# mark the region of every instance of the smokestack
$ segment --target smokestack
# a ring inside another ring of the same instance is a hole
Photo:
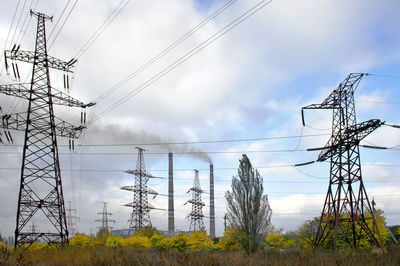
[[[210,233],[211,239],[215,238],[215,214],[214,195],[214,169],[213,164],[210,164]]]
[[[168,181],[169,179],[168,188],[168,233],[170,237],[174,236],[175,231],[174,222],[174,198],[173,179],[173,154],[170,152],[168,155],[169,160]]]

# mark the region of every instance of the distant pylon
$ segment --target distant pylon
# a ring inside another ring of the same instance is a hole
[[[100,231],[101,230],[104,229],[108,231],[110,231],[113,227],[110,226],[109,223],[115,223],[115,220],[109,219],[109,216],[113,215],[107,211],[107,202],[103,202],[103,211],[97,214],[102,216],[102,218],[100,219],[94,220],[97,222],[101,222],[101,226],[98,227]]]
[[[192,208],[191,213],[186,217],[190,218],[190,224],[189,231],[193,232],[197,231],[201,231],[199,230],[204,227],[203,216],[202,209],[205,204],[202,200],[201,197],[201,193],[204,193],[204,190],[201,189],[200,184],[199,175],[199,171],[194,169],[195,173],[193,187],[189,189],[187,193],[191,192],[192,198],[192,199],[187,201],[185,204],[188,203],[192,204]]]
[[[72,125],[56,117],[54,113],[54,105],[85,108],[94,104],[85,104],[53,88],[50,82],[50,68],[64,72],[64,87],[69,90],[69,73],[72,73],[77,59],[65,62],[48,55],[45,25],[45,21],[53,18],[41,13],[31,11],[31,15],[37,17],[37,27],[35,51],[23,51],[16,45],[9,51],[5,51],[5,63],[7,71],[11,67],[16,80],[20,80],[20,76],[17,61],[33,64],[32,77],[30,83],[23,83],[0,85],[0,93],[28,100],[27,112],[2,115],[2,122],[0,128],[4,129],[4,135],[9,142],[13,141],[9,130],[25,131],[25,135],[23,147],[20,185],[18,201],[15,236],[15,248],[23,247],[28,248],[33,242],[40,241],[53,246],[68,245],[68,233],[62,185],[60,163],[58,151],[57,136],[66,137],[71,139],[78,138],[84,128],[84,121],[78,126]],[[44,231],[32,234],[27,225],[32,218],[39,222]],[[11,59],[11,66],[7,61]]]
[[[137,147],[136,148],[138,151],[136,170],[129,170],[125,172],[135,176],[135,182],[134,186],[125,186],[121,188],[121,189],[133,192],[134,196],[133,202],[123,205],[132,208],[131,218],[128,220],[130,224],[128,234],[132,234],[132,233],[145,227],[152,226],[150,215],[150,209],[158,209],[149,204],[148,195],[152,194],[154,199],[159,193],[153,190],[148,187],[148,182],[150,178],[156,178],[146,171],[144,157],[143,155],[144,149]]]
[[[226,232],[227,226],[227,214],[225,213],[223,217],[224,221],[224,229]]]
[[[77,229],[77,223],[74,221],[77,220],[79,221],[79,217],[76,216],[76,209],[72,208],[72,201],[68,201],[68,207],[66,210],[67,220],[67,224],[69,232],[69,236],[70,238],[76,235]]]
[[[35,225],[34,221],[32,221],[32,224],[30,228],[31,228],[31,230],[32,234],[36,234],[38,226]]]
[[[361,79],[366,74],[356,74],[352,73],[320,104],[312,104],[302,108],[302,118],[304,126],[304,109],[333,109],[332,135],[328,142],[319,155],[317,161],[321,161],[330,160],[330,177],[328,190],[320,219],[314,246],[319,247],[327,240],[328,244],[334,249],[345,244],[355,247],[359,247],[362,234],[366,234],[371,242],[377,247],[383,246],[379,233],[372,205],[370,203],[362,179],[359,146],[360,141],[384,123],[377,119],[373,119],[357,124],[355,108],[354,93]],[[369,219],[371,223],[367,222]]]

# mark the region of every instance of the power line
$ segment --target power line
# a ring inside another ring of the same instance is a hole
[[[167,74],[187,60],[211,44],[244,21],[260,10],[267,5],[273,1],[271,0],[266,3],[266,0],[262,0],[230,23],[224,27],[219,31],[200,44],[180,58],[178,59],[151,78],[126,95],[104,110],[96,117],[88,123],[91,124],[99,119],[107,113],[113,110],[120,105],[139,93],[146,88]]]
[[[57,33],[56,35],[49,46],[49,50],[50,49],[59,35],[64,26],[69,18],[76,5],[78,1],[79,0],[76,0],[72,7],[67,15],[67,16],[64,21]],[[61,20],[61,17],[60,18]]]
[[[331,134],[309,134],[307,135],[292,135],[288,136],[268,137],[253,138],[233,139],[209,140],[192,141],[170,142],[164,142],[142,143],[125,143],[103,144],[80,144],[75,146],[80,147],[113,147],[124,146],[122,147],[129,146],[152,146],[175,145],[185,145],[200,144],[223,143],[240,142],[261,141],[272,140],[289,139],[293,139],[302,137],[303,138],[308,137],[327,136]],[[23,145],[9,144],[5,144],[2,146],[21,146]],[[69,146],[67,145],[58,145],[61,146]]]
[[[10,29],[9,30],[4,44],[3,51],[6,49],[7,43],[13,26],[15,19],[20,3],[21,0],[18,0],[17,6],[14,12],[14,13],[10,27]],[[0,77],[2,74],[4,69],[4,65],[3,64],[0,72]],[[2,61],[4,54],[2,53],[4,52],[0,53],[0,61]]]
[[[233,154],[256,153],[284,153],[291,152],[289,153],[298,152],[307,152],[307,149],[298,149],[296,150],[258,150],[236,151],[198,151],[190,152],[192,151],[182,152],[173,152],[174,155],[186,155],[207,154]],[[124,155],[131,156],[136,155],[130,152],[65,152],[63,153],[61,152],[58,154],[63,155],[69,155],[73,154],[78,155],[98,155],[100,156],[105,155],[109,156],[110,155],[119,155],[117,156]],[[146,155],[165,155],[169,154],[169,152],[146,152]],[[14,152],[0,152],[0,155],[5,155],[14,154]]]
[[[161,58],[168,53],[177,46],[196,32],[217,16],[227,8],[238,0],[230,0],[193,28],[167,47],[134,71],[113,87],[102,95],[97,98],[94,102],[98,102],[113,93],[130,80],[146,69]]]
[[[32,16],[30,16],[29,12],[26,12],[21,28],[20,33],[19,31],[18,35],[16,39],[16,43],[19,45],[23,43],[22,42],[25,36],[25,34],[28,28],[32,18]],[[40,0],[36,0],[36,4],[35,4],[34,8],[32,8],[33,4],[34,4],[35,0],[32,0],[30,6],[29,5],[29,10],[36,10],[37,5],[39,1]],[[25,23],[28,17],[29,17],[28,23],[26,25],[24,30],[24,27]],[[22,36],[20,41],[20,36]]]
[[[121,172],[125,172],[125,170],[117,169],[64,169],[61,171],[70,172]],[[260,169],[284,168],[294,168],[294,165],[289,164],[283,165],[284,164],[280,165],[276,165],[262,166],[255,167],[253,168]],[[380,164],[364,163],[361,165],[371,167],[396,167],[394,168],[400,167],[400,165],[390,164]],[[218,168],[214,168],[214,170],[222,171],[229,170],[236,170],[239,168],[235,167],[222,167]],[[175,169],[172,171],[176,172],[193,171],[193,169],[191,168],[183,168],[181,169]],[[167,172],[170,170],[166,169],[148,169],[149,172]],[[20,168],[8,167],[0,167],[0,170],[20,170]],[[199,171],[209,171],[209,168],[198,168]],[[312,175],[304,174],[304,175],[308,176],[313,177]],[[305,172],[299,171],[299,173],[303,173]],[[319,178],[323,178],[325,177],[321,177]]]
[[[384,74],[378,74],[368,73],[365,75],[370,76],[375,76],[379,77],[392,78],[400,79],[400,75]]]
[[[10,44],[10,49],[12,44],[14,42],[15,34],[17,33],[20,22],[23,15],[22,15],[24,11],[24,10],[27,0],[25,0],[20,12],[16,27],[15,26],[15,30],[12,36]]]
[[[100,26],[91,36],[83,46],[76,54],[74,57],[75,59],[79,59],[93,44],[97,39],[105,30],[120,13],[125,7],[129,2],[131,0],[122,0],[119,4],[106,19]]]
[[[72,0],[68,0],[68,1],[64,7],[62,11],[55,24],[54,25],[54,26],[48,37],[48,39],[50,39],[55,30],[58,25],[58,24],[61,20],[65,12],[71,1]]]

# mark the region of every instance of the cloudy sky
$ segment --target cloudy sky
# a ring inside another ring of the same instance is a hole
[[[30,8],[54,17],[46,24],[49,54],[67,61],[76,56],[79,60],[72,79],[71,95],[85,102],[96,102],[96,106],[88,110],[88,127],[72,152],[66,146],[68,140],[59,138],[65,201],[70,201],[80,219],[76,221],[80,232],[95,233],[103,202],[107,202],[117,229],[127,228],[131,209],[121,205],[132,201],[133,195],[119,187],[134,184],[133,176],[122,171],[136,168],[136,145],[146,149],[145,158],[148,171],[163,179],[152,179],[148,185],[161,194],[167,194],[167,151],[174,151],[176,229],[188,230],[189,221],[185,218],[190,211],[187,190],[192,186],[194,173],[192,169],[199,169],[202,189],[209,190],[208,178],[209,158],[215,164],[216,222],[217,236],[223,233],[223,217],[225,210],[224,192],[228,189],[242,153],[246,153],[264,178],[264,188],[273,209],[272,224],[285,230],[295,230],[305,221],[320,214],[328,184],[329,163],[316,163],[296,169],[292,165],[316,159],[319,151],[306,153],[305,149],[324,146],[330,136],[331,111],[309,111],[305,113],[306,127],[302,126],[300,112],[302,106],[322,102],[350,72],[372,73],[362,80],[355,94],[358,122],[376,118],[398,125],[400,71],[399,2],[394,0],[375,1],[275,0],[263,7],[268,1],[252,0],[232,1],[218,0],[76,1],[23,0],[19,1],[4,0],[0,12],[0,49],[10,49],[16,42],[24,50],[33,50],[37,22],[28,15]],[[362,143],[393,148],[386,150],[360,148],[364,180],[370,199],[374,198],[378,208],[383,209],[389,225],[400,224],[400,207],[397,203],[400,196],[399,153],[400,129],[383,126],[367,137]],[[15,226],[23,137],[16,131],[13,145],[3,145],[0,154],[0,233],[12,236]],[[167,197],[160,196],[150,201],[153,206],[163,209],[151,212],[152,223],[159,229],[167,229]],[[0,94],[0,103],[4,113],[27,110],[26,102]],[[80,110],[56,107],[56,115],[79,125]],[[181,145],[143,145],[153,143],[256,139],[264,140],[204,143]],[[63,90],[63,73],[51,71],[51,83],[54,88]],[[15,83],[12,72],[7,76],[1,56],[0,67],[0,84]],[[254,7],[261,7],[257,12],[230,30],[232,23]],[[27,80],[31,70],[29,64],[19,63],[22,81]],[[46,230],[46,226],[37,221],[40,230]],[[225,5],[226,9],[216,15],[212,15]],[[203,194],[203,199],[208,206],[208,194]],[[212,19],[201,25],[211,14]],[[184,154],[193,151],[205,153]],[[207,206],[203,214],[209,214]],[[207,230],[209,221],[205,218]]]

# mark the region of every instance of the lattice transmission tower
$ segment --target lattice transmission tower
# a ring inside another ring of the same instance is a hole
[[[67,221],[67,226],[69,234],[69,237],[72,237],[76,235],[77,231],[77,223],[74,221],[79,221],[80,217],[76,216],[76,212],[77,212],[75,208],[72,208],[72,201],[68,201],[68,208],[66,209]]]
[[[109,223],[115,223],[115,220],[108,218],[113,214],[107,211],[107,202],[103,202],[103,211],[99,213],[96,214],[101,215],[101,217],[103,218],[94,220],[97,222],[101,222],[101,226],[98,227],[100,231],[101,230],[104,229],[108,231],[110,231],[113,227],[110,226]]]
[[[129,191],[134,193],[133,202],[123,205],[132,208],[132,212],[131,217],[128,221],[130,223],[129,228],[128,234],[132,234],[132,233],[145,227],[152,226],[150,215],[150,210],[155,209],[159,209],[152,206],[149,202],[148,195],[153,195],[154,199],[159,193],[152,189],[148,187],[148,182],[150,178],[158,178],[147,172],[143,155],[144,149],[137,147],[136,148],[138,151],[136,170],[129,170],[125,172],[135,176],[135,181],[134,186],[124,186],[120,189]]]
[[[192,208],[191,213],[186,217],[190,219],[190,224],[189,231],[191,232],[200,231],[204,226],[204,224],[203,220],[204,216],[202,210],[203,206],[205,206],[205,204],[202,200],[201,198],[201,194],[205,191],[201,189],[200,184],[199,176],[199,172],[198,170],[194,170],[195,173],[193,187],[189,189],[188,193],[190,192],[193,198],[189,200],[184,204],[188,203],[192,204]]]
[[[373,209],[366,192],[362,178],[359,148],[359,142],[384,123],[377,119],[373,119],[357,124],[355,107],[354,94],[357,87],[364,74],[352,73],[320,104],[312,104],[302,108],[302,118],[304,126],[304,109],[333,109],[332,134],[328,142],[319,155],[317,161],[323,161],[330,160],[330,176],[328,190],[319,223],[314,244],[315,248],[323,245],[329,245],[334,249],[347,244],[353,247],[358,247],[363,234],[368,236],[370,241],[377,247],[382,247],[382,243],[377,226]]]
[[[61,173],[57,142],[57,136],[66,137],[71,139],[78,138],[84,126],[83,120],[80,126],[75,126],[55,117],[53,105],[85,108],[94,104],[85,104],[51,87],[49,68],[64,71],[64,87],[69,89],[69,80],[68,73],[71,73],[77,60],[75,59],[65,62],[48,55],[46,40],[45,21],[53,19],[44,14],[31,11],[31,16],[37,17],[37,29],[35,51],[22,51],[16,45],[10,50],[5,51],[5,63],[7,72],[10,66],[8,60],[11,60],[11,66],[16,80],[20,78],[17,61],[20,61],[33,64],[31,83],[0,85],[0,92],[9,95],[28,100],[28,107],[26,112],[2,115],[2,121],[1,126],[8,141],[12,142],[12,138],[9,130],[25,131],[22,162],[15,235],[15,247],[29,247],[34,241],[40,241],[56,246],[68,244],[68,232],[61,177]],[[28,222],[33,219],[40,222],[41,228],[47,226],[46,230],[33,232],[28,229]]]

